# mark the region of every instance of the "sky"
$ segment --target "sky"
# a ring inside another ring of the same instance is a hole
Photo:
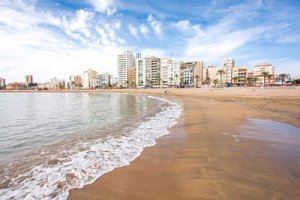
[[[205,65],[211,65],[220,66],[223,58],[229,57],[235,59],[237,66],[247,66],[251,69],[257,64],[265,62],[275,64],[276,73],[289,73],[294,77],[300,77],[300,0],[153,0],[149,1],[143,0],[0,0],[0,77],[5,77],[7,82],[24,81],[25,74],[33,74],[35,82],[49,81],[52,77],[56,77],[68,80],[69,75],[81,74],[88,68],[117,75],[117,55],[126,50],[131,50],[136,53],[141,51],[144,56],[149,55],[164,57],[169,57],[179,60],[203,60]]]

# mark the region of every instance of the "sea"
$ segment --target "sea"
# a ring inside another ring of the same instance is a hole
[[[181,106],[176,102],[153,96],[112,93],[90,92],[77,92],[71,93],[63,92],[27,93],[0,93],[0,199],[67,199],[70,189],[80,188],[93,182],[104,174],[117,168],[128,165],[139,156],[145,147],[155,145],[158,138],[169,133],[168,129],[176,124],[182,112]]]

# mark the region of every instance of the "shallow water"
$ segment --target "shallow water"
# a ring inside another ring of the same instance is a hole
[[[181,112],[180,106],[173,102],[144,95],[85,93],[6,93],[0,95],[0,115],[4,118],[0,123],[0,199],[53,199],[67,199],[69,189],[83,186],[90,183],[103,174],[114,169],[128,164],[140,154],[144,147],[154,145],[156,139],[168,133],[168,128],[174,125]]]

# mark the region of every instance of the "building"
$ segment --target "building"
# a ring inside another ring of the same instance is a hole
[[[168,85],[179,87],[180,85],[180,68],[182,64],[182,62],[180,61],[173,61],[173,62],[170,68],[169,69],[169,76],[172,78],[170,84]]]
[[[168,87],[169,85],[173,85],[173,79],[174,79],[172,75],[173,64],[173,60],[169,58],[163,58],[159,61],[161,61],[160,66],[161,64],[160,72],[161,86]]]
[[[222,64],[221,70],[222,68],[225,72],[222,79],[222,82],[228,84],[232,84],[233,82],[232,77],[233,79],[233,69],[235,66],[235,61],[231,58],[225,58],[227,59],[223,59]]]
[[[80,75],[76,75],[74,76],[70,76],[70,84],[75,86],[76,87],[82,87],[83,82],[82,81],[82,77]]]
[[[214,79],[218,79],[216,80],[220,81],[219,78],[219,76],[217,74],[218,68],[215,66],[207,66],[203,68],[203,81],[205,84],[209,84],[208,85],[212,83]]]
[[[262,64],[257,65],[254,67],[253,76],[257,78],[256,84],[266,84],[264,83],[270,84],[274,84],[275,76],[275,67],[271,64],[264,63]],[[264,77],[263,74],[264,72],[269,73],[267,74],[271,77]]]
[[[145,57],[145,79],[146,83],[145,86],[158,87],[160,87],[161,83],[160,67],[161,61],[160,63],[160,58],[153,56],[148,56],[150,57]]]
[[[232,73],[233,78],[232,79],[234,84],[241,85],[245,84],[247,82],[248,72],[248,68],[246,67],[234,67],[233,70],[233,75]]]
[[[128,71],[128,86],[132,87],[136,87],[136,78],[137,80],[136,76],[137,78],[136,73],[136,68],[137,67],[133,66],[129,68]]]
[[[26,75],[25,78],[25,83],[27,86],[31,86],[29,85],[33,84],[33,75]]]
[[[5,79],[1,77],[0,78],[0,89],[4,89],[6,86]]]
[[[86,89],[95,89],[98,76],[98,72],[94,70],[90,69],[89,69],[83,73],[83,87]]]
[[[135,59],[133,53],[130,51],[125,51],[123,54],[119,55],[118,56],[118,86],[121,87],[126,87],[128,83],[128,69],[133,66],[135,66]]]
[[[65,89],[65,80],[61,79],[59,79],[56,77],[55,77],[51,79],[50,84],[50,89],[56,90]]]
[[[142,58],[141,54],[137,54],[137,57],[135,62],[137,63],[135,63],[136,69],[136,83],[137,87],[144,87],[146,83],[146,72],[145,63],[145,59]]]
[[[111,75],[108,73],[103,73],[99,74],[99,75],[97,79],[96,87],[99,88],[107,88],[111,87]]]
[[[183,62],[181,65],[180,70],[181,68],[180,77],[181,81],[180,81],[182,86],[191,87],[196,86],[194,87],[199,87],[199,85],[201,85],[203,81],[203,61],[196,61],[194,62]]]
[[[6,85],[6,90],[25,90],[27,89],[27,85],[23,84],[25,83],[14,82],[12,83],[10,83]]]

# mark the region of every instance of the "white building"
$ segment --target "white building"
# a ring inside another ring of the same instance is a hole
[[[97,79],[96,87],[102,88],[106,88],[110,87],[111,83],[111,75],[108,73],[103,73],[99,74],[99,75]]]
[[[274,84],[275,72],[275,68],[272,64],[262,63],[264,64],[259,64],[254,67],[253,76],[259,79],[255,82],[258,84],[264,84],[264,80],[263,73],[266,72],[273,77],[270,78],[270,83],[269,82],[268,77],[265,78],[265,83],[271,84]]]
[[[174,79],[171,72],[172,72],[173,66],[173,60],[169,58],[163,58],[159,60],[161,61],[160,66],[160,78],[161,86],[166,86],[166,87],[173,84],[173,79]]]
[[[61,79],[59,79],[56,77],[55,77],[51,79],[50,84],[50,89],[58,90],[59,89],[65,89],[65,80]]]
[[[118,56],[118,86],[121,87],[125,87],[127,83],[128,79],[127,75],[128,73],[128,68],[134,66],[135,64],[135,59],[133,53],[130,51],[125,51],[123,54],[119,55]]]
[[[233,70],[233,83],[237,84],[238,85],[246,84],[247,80],[248,72],[248,68],[244,66],[240,67],[234,67]]]
[[[173,78],[171,80],[173,81],[169,84],[171,85],[178,86],[180,86],[180,68],[182,64],[182,62],[180,61],[173,61],[171,68],[169,70],[169,76]]]
[[[222,64],[222,68],[225,72],[225,75],[224,73],[222,80],[223,78],[222,82],[229,84],[233,83],[232,82],[233,74],[233,69],[235,66],[235,61],[231,58],[225,58],[227,59],[223,59]]]
[[[96,81],[98,77],[98,72],[94,70],[90,69],[89,69],[83,73],[83,87],[86,89],[95,89],[96,85]]]
[[[137,54],[136,60],[135,63],[136,61],[135,67],[136,65],[136,83],[137,87],[144,87],[146,83],[146,73],[145,64],[145,60],[146,59],[142,58],[141,54]]]

